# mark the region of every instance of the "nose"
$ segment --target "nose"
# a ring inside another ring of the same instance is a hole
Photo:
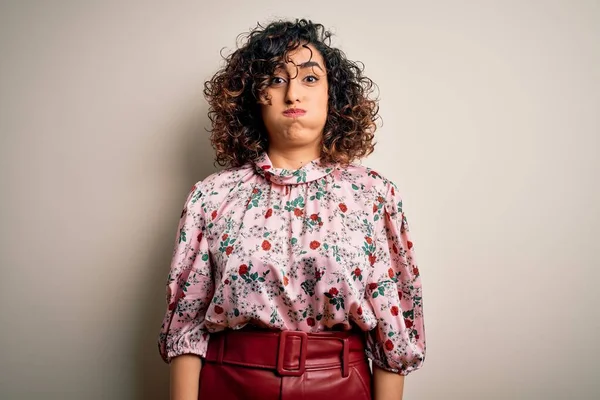
[[[285,99],[286,104],[293,104],[298,101],[299,101],[300,90],[301,90],[299,81],[298,81],[297,77],[289,78],[286,92]]]

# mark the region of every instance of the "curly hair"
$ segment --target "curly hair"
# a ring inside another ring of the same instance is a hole
[[[261,115],[260,108],[264,101],[264,94],[276,69],[283,66],[290,52],[301,46],[312,44],[323,57],[327,73],[329,102],[327,119],[323,130],[321,161],[346,164],[371,154],[374,149],[374,135],[379,108],[376,100],[369,97],[377,87],[372,80],[363,75],[364,65],[348,60],[342,51],[330,46],[332,34],[324,26],[304,19],[294,21],[275,21],[264,27],[259,25],[248,33],[245,43],[224,59],[226,64],[204,85],[204,95],[209,104],[208,116],[212,124],[211,143],[216,152],[216,161],[219,165],[237,167],[254,160],[268,148],[268,136]]]

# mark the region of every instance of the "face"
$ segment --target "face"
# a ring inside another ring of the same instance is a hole
[[[261,105],[262,118],[268,133],[270,145],[282,148],[314,147],[320,149],[322,135],[328,112],[328,84],[324,61],[321,55],[310,43],[306,48],[301,46],[289,54],[284,68],[275,71],[266,92],[271,101]]]

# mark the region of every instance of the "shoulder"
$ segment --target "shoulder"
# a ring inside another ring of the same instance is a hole
[[[386,198],[398,196],[398,186],[390,179],[376,170],[372,168],[362,165],[353,163],[347,166],[340,166],[338,169],[338,175],[341,180],[347,181],[368,192],[374,192],[378,195]]]
[[[195,197],[205,197],[203,198],[218,196],[224,193],[228,193],[242,182],[246,180],[248,176],[254,176],[254,170],[251,164],[246,164],[242,166],[227,168],[213,173],[201,180],[195,183],[192,188],[192,192],[196,192]],[[194,197],[191,193],[190,196]]]

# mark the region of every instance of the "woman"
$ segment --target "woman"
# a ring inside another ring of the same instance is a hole
[[[335,396],[345,399],[401,399],[404,376],[421,367],[426,356],[420,278],[397,186],[376,172],[352,163],[371,153],[378,109],[375,101],[367,98],[374,84],[340,50],[329,47],[330,35],[321,25],[304,20],[274,22],[251,32],[246,43],[226,59],[226,65],[205,86],[213,128],[211,137],[218,163],[229,167],[193,185],[182,212],[167,288],[167,310],[158,341],[162,359],[171,364],[171,399],[323,399]],[[368,367],[368,359],[373,361],[373,375]]]

